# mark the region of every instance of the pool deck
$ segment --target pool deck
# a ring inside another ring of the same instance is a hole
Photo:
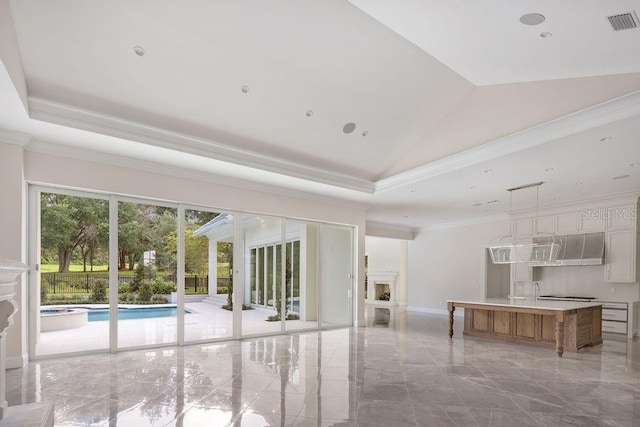
[[[109,350],[109,321],[93,321],[80,328],[41,333],[36,349],[37,356],[44,356],[87,351]],[[184,308],[191,312],[185,315],[185,343],[208,340],[232,338],[233,327],[232,323],[233,313],[220,308],[220,305],[202,302],[187,302]],[[120,349],[154,345],[173,344],[177,343],[177,317],[159,317],[154,318],[118,320],[118,345]],[[267,316],[275,314],[274,310],[257,309],[242,311],[243,335],[249,335],[281,332],[281,322],[266,322]],[[308,321],[292,320],[286,322],[287,331],[310,329],[317,329],[317,321]],[[108,304],[82,304],[77,307],[90,308],[108,308]],[[126,304],[125,308],[149,308],[149,305],[140,305]],[[175,307],[175,304],[158,304],[150,307]],[[43,308],[54,308],[62,306],[43,306]]]

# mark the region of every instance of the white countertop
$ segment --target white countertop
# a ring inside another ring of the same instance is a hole
[[[472,304],[527,308],[537,308],[560,311],[578,309],[597,306],[601,306],[603,302],[580,302],[568,301],[524,299],[520,298],[481,298],[483,299],[471,300],[448,300],[448,302]]]

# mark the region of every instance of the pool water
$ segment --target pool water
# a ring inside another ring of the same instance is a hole
[[[138,319],[164,317],[175,317],[177,314],[177,307],[150,307],[148,308],[134,308],[130,309],[122,308],[118,308],[118,320]],[[88,313],[88,321],[105,321],[109,320],[109,309],[91,309]],[[189,312],[185,310],[185,314]]]

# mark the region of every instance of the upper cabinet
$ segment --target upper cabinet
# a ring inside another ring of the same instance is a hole
[[[600,232],[605,231],[606,227],[606,214],[605,216],[606,209],[583,209],[579,214],[579,228],[580,232],[586,233],[593,232]]]
[[[579,232],[579,213],[575,212],[570,213],[560,214],[555,216],[555,233],[560,235],[565,234],[573,234]]]
[[[634,205],[630,204],[628,205],[622,205],[608,208],[606,212],[607,222],[607,229],[612,230],[630,228],[634,227],[637,219],[637,213]]]
[[[533,220],[534,222],[534,233],[549,234],[555,234],[555,216],[542,216],[537,218],[537,225],[535,217]]]
[[[640,266],[640,260],[638,248],[640,237],[640,229],[637,212],[639,208],[638,201],[624,203],[624,199],[618,199],[610,204],[604,203],[602,207],[593,207],[581,209],[577,205],[573,212],[549,214],[513,219],[512,224],[512,235],[518,241],[535,236],[537,233],[542,234],[572,235],[586,233],[605,232],[605,281],[613,283],[635,283]],[[512,269],[512,280],[530,281],[532,277],[532,270],[528,264],[514,265]]]
[[[523,219],[513,220],[512,227],[513,227],[512,232],[513,236],[517,238],[520,237],[530,237],[533,233],[533,218],[525,218]]]
[[[635,229],[628,229],[626,230],[620,230],[608,231],[606,234],[606,244],[605,263],[606,261],[605,280],[609,282],[631,283],[636,281],[636,248],[637,238]]]
[[[566,235],[582,233],[602,232],[607,229],[618,228],[627,228],[633,225],[623,225],[628,224],[620,214],[621,210],[614,210],[611,214],[619,213],[612,226],[607,226],[607,218],[610,218],[609,213],[613,208],[608,209],[592,209],[546,216],[541,216],[537,218],[523,218],[513,220],[513,237],[520,238],[532,236],[536,234],[551,234]]]

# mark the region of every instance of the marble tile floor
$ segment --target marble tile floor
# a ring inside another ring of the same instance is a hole
[[[26,368],[7,371],[7,397],[10,405],[49,400],[55,404],[55,426],[482,426],[640,426],[640,341],[606,337],[604,345],[557,358],[552,350],[462,337],[458,327],[452,341],[447,338],[447,316],[393,310],[384,313],[368,306],[367,327],[304,333],[221,343],[53,359],[30,363]]]

